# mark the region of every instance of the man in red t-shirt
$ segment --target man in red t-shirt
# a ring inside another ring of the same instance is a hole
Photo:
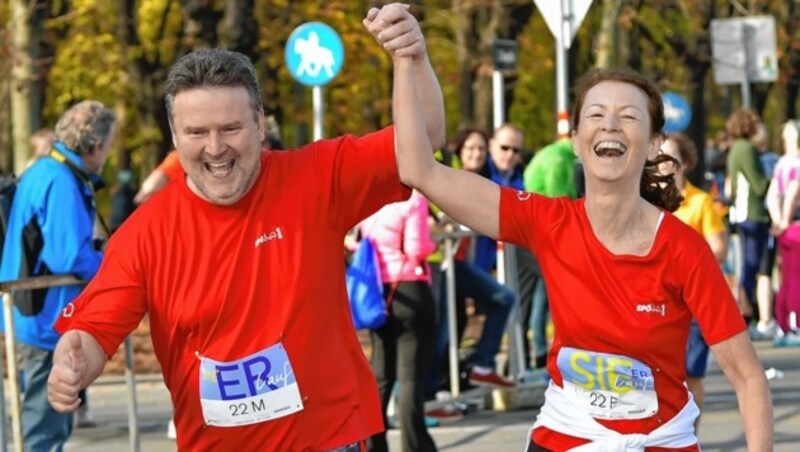
[[[99,376],[106,361],[146,314],[150,316],[152,340],[174,405],[179,449],[199,450],[352,450],[383,427],[376,384],[353,328],[346,296],[341,245],[345,232],[382,205],[407,198],[411,191],[400,183],[395,162],[393,127],[360,137],[347,136],[315,142],[295,152],[262,152],[261,143],[265,132],[258,85],[252,64],[244,55],[217,49],[193,52],[181,58],[171,70],[166,83],[166,101],[174,139],[186,177],[164,188],[134,213],[109,241],[106,257],[98,273],[79,298],[67,306],[56,326],[64,335],[55,350],[53,370],[48,381],[48,398],[55,409],[68,412],[78,407],[77,392]],[[430,139],[440,145],[444,140],[444,115],[440,89],[425,52],[424,41],[418,24],[403,5],[395,4],[371,12],[364,24],[380,28],[385,49],[414,67],[415,91],[429,101],[424,116]]]

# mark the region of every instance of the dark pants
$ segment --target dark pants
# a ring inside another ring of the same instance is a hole
[[[758,320],[758,312],[755,293],[756,282],[756,278],[760,265],[763,253],[765,252],[769,235],[769,223],[749,221],[746,221],[741,223],[737,223],[736,227],[740,237],[742,253],[741,275],[741,279],[740,283],[744,290],[748,298],[749,303],[755,307],[753,316]]]
[[[73,414],[69,413],[62,414],[54,410],[47,399],[47,382],[52,366],[53,352],[24,344],[18,344],[18,351],[24,378],[25,393],[22,402],[22,413],[23,433],[26,450],[37,451],[61,451],[69,438],[72,430]]]
[[[371,332],[372,346],[372,368],[377,380],[381,400],[384,422],[387,426],[386,413],[395,382],[399,382],[399,393],[397,401],[397,417],[401,431],[401,443],[403,451],[436,451],[436,446],[425,425],[424,413],[423,383],[428,370],[434,347],[435,329],[435,302],[429,285],[425,281],[401,282],[397,287],[391,307],[391,316],[386,324],[381,328]],[[383,452],[388,450],[385,431],[371,437],[368,442],[369,451]],[[390,285],[384,286],[384,293],[390,293]]]
[[[524,365],[526,369],[533,367],[541,368],[545,366],[547,351],[546,330],[549,308],[540,267],[533,254],[528,250],[519,246],[515,246],[516,252],[518,272],[518,281],[520,301],[521,319],[525,361]],[[532,325],[534,329],[533,334],[536,347],[535,354],[536,358],[535,367],[531,365],[531,345],[528,339],[528,332]]]
[[[457,340],[460,344],[467,322],[466,307],[466,298],[472,298],[476,304],[477,312],[486,316],[480,337],[470,360],[470,364],[495,369],[495,357],[499,351],[509,314],[516,300],[514,293],[505,286],[498,283],[492,275],[472,263],[461,261],[454,261],[456,297]],[[439,287],[434,286],[432,290],[437,291],[439,311],[434,355],[432,359],[432,371],[427,378],[426,396],[430,399],[435,394],[443,371],[442,366],[447,363],[446,357],[449,341],[449,329],[447,319],[447,293],[444,273],[440,272],[434,279],[440,281]]]

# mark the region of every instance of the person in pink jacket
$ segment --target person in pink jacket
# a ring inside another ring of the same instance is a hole
[[[421,193],[414,191],[409,200],[387,205],[360,224],[361,237],[372,239],[377,252],[385,296],[389,305],[390,317],[384,326],[370,332],[372,343],[372,367],[376,377],[381,398],[385,424],[387,423],[386,411],[396,381],[400,384],[397,402],[397,417],[401,431],[402,451],[436,451],[436,446],[425,425],[424,414],[423,382],[432,356],[435,332],[435,305],[430,286],[430,273],[426,259],[435,249],[427,221],[427,201]],[[367,445],[370,451],[388,451],[386,436],[383,432],[370,438]]]

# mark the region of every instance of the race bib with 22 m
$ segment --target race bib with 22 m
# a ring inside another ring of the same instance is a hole
[[[594,418],[606,420],[629,420],[646,418],[655,415],[658,410],[658,402],[652,369],[643,363],[627,356],[595,352],[567,347],[560,349],[557,359],[557,364],[563,379],[563,387],[571,399]]]
[[[201,356],[200,377],[200,399],[204,419],[207,425],[222,427],[240,426],[262,422],[282,417],[303,410],[303,404],[291,364],[282,342],[235,361],[221,362]]]

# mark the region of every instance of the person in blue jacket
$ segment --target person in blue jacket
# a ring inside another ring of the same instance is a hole
[[[0,281],[11,281],[26,277],[54,274],[69,274],[87,282],[96,274],[103,254],[94,245],[93,232],[97,212],[94,193],[100,172],[106,160],[115,130],[116,119],[114,113],[99,102],[87,100],[74,105],[59,118],[55,128],[56,140],[49,154],[36,160],[22,175],[13,200],[0,265]],[[53,351],[60,336],[52,326],[62,311],[82,290],[83,286],[79,284],[39,290],[14,293],[14,319],[25,392],[22,406],[23,436],[27,450],[61,450],[72,430],[72,415],[55,412],[47,399],[47,381],[52,365]]]

